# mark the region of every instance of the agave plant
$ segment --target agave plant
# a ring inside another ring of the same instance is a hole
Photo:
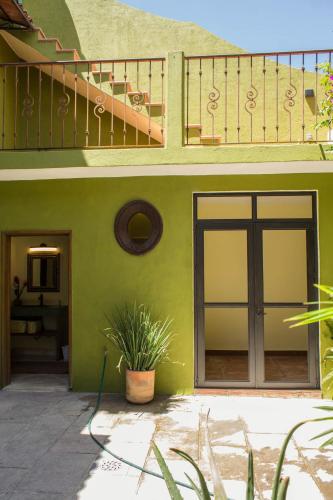
[[[170,330],[171,320],[167,318],[163,321],[158,321],[154,320],[148,307],[144,305],[138,305],[135,303],[132,305],[126,304],[121,307],[116,309],[109,319],[110,326],[102,331],[105,335],[119,350],[121,354],[118,366],[119,369],[123,361],[129,370],[142,371],[154,370],[157,364],[167,359],[169,346],[173,336]]]
[[[326,307],[303,313],[284,320],[286,322],[293,322],[290,328],[316,323],[323,321],[325,322],[330,332],[331,338],[332,340],[333,330],[333,287],[325,285],[313,285],[328,296],[328,300],[325,301],[305,303],[308,305],[326,305]],[[330,391],[333,387],[333,369],[331,369],[323,379],[322,382],[327,385],[327,390]],[[325,362],[333,360],[333,347],[329,347],[324,351],[323,359]]]
[[[210,500],[212,496],[216,500],[228,500],[221,477],[220,477],[210,442],[208,427],[208,416],[207,414],[206,429],[206,436],[212,480],[214,487],[214,493],[210,492],[203,474],[194,460],[186,453],[180,450],[173,448],[171,450],[191,464],[194,468],[198,477],[198,484],[185,472],[188,482],[188,487],[194,491],[199,500]],[[282,470],[287,448],[296,430],[308,423],[333,420],[333,416],[328,416],[302,421],[295,425],[290,431],[286,437],[281,450],[277,464],[272,487],[271,500],[286,500],[289,483],[289,477],[283,477]],[[185,486],[179,482],[174,479],[158,447],[153,442],[153,449],[171,498],[173,500],[184,500],[177,485]],[[254,500],[255,496],[254,467],[252,450],[250,450],[248,456],[248,474],[246,494],[246,500]],[[326,436],[331,436],[319,446],[322,448],[333,444],[333,428],[325,431],[311,438],[316,439]],[[322,406],[317,409],[333,412],[333,406]]]

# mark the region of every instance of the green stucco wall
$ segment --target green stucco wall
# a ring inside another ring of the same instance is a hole
[[[73,389],[78,390],[93,390],[97,388],[99,366],[106,341],[100,331],[108,325],[104,315],[116,304],[126,301],[136,300],[150,305],[157,315],[174,317],[174,329],[177,335],[172,348],[171,357],[175,364],[164,364],[159,368],[157,376],[157,392],[163,393],[192,392],[194,382],[193,273],[192,193],[197,191],[260,190],[319,190],[320,266],[322,283],[333,283],[332,251],[333,235],[331,223],[333,206],[332,196],[333,176],[329,174],[286,175],[137,178],[13,182],[0,184],[0,230],[71,229],[73,238],[72,272],[73,300],[72,322],[73,332]],[[114,218],[120,207],[128,201],[136,198],[145,199],[155,205],[162,215],[164,226],[164,232],[160,243],[153,251],[143,256],[137,257],[127,254],[118,246],[113,233]],[[123,389],[123,380],[114,369],[118,359],[112,349],[111,354],[112,369],[108,371],[107,390],[118,391]],[[329,345],[329,340],[323,332],[321,340],[322,349]]]
[[[91,59],[124,58],[133,56],[140,57],[164,56],[167,52],[182,50],[188,54],[199,53],[239,53],[243,50],[191,22],[182,22],[165,18],[137,9],[115,0],[53,0],[25,0],[24,4],[32,17],[36,26],[40,26],[49,37],[54,36],[59,37],[65,47],[78,49],[84,59]],[[190,21],[191,14],[189,9],[188,16]]]

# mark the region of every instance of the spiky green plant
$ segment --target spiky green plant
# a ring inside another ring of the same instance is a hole
[[[116,308],[109,319],[110,327],[103,330],[105,335],[119,350],[121,354],[118,365],[119,369],[123,361],[128,369],[138,371],[146,371],[155,369],[158,364],[168,358],[168,351],[173,335],[170,331],[172,321],[168,318],[163,321],[153,319],[150,309],[143,304],[139,305],[135,304],[126,304],[120,307]]]
[[[321,285],[315,284],[314,286],[327,295],[329,300],[316,302],[309,302],[305,305],[317,305],[319,306],[324,305],[329,306],[300,314],[284,320],[286,322],[293,322],[293,324],[289,327],[292,328],[324,321],[328,328],[332,340],[333,326],[333,287],[325,285]],[[330,391],[333,387],[333,369],[331,369],[322,380],[323,384],[327,384],[327,390]],[[323,357],[324,362],[331,361],[333,360],[333,347],[330,347],[325,350]]]
[[[211,500],[211,496],[216,500],[228,500],[221,478],[218,473],[217,467],[211,446],[208,431],[208,416],[207,414],[206,429],[206,435],[211,473],[214,489],[214,493],[210,493],[204,477],[200,469],[194,460],[186,453],[180,450],[173,448],[171,450],[191,464],[194,468],[198,477],[199,482],[197,485],[189,475],[185,473],[189,483],[188,487],[192,488],[199,500]],[[286,500],[289,483],[289,477],[282,477],[282,470],[285,458],[287,448],[296,430],[308,423],[319,422],[333,420],[333,416],[310,419],[300,422],[293,427],[285,438],[279,457],[277,464],[273,482],[271,500]],[[175,480],[172,475],[158,447],[153,442],[153,449],[172,500],[183,500],[182,496]],[[253,453],[251,449],[248,455],[248,475],[246,495],[246,500],[255,500]],[[312,440],[331,435],[328,439],[319,446],[322,448],[333,444],[333,428],[325,431],[313,437]],[[322,406],[317,409],[333,412],[333,406]]]

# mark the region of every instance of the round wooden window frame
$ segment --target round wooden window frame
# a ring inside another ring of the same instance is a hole
[[[147,201],[141,200],[134,200],[124,205],[118,212],[115,220],[114,229],[116,239],[120,246],[127,252],[133,255],[142,255],[152,250],[160,241],[163,231],[163,222],[159,213],[155,207]],[[138,244],[132,241],[128,233],[128,225],[131,218],[138,213],[144,214],[150,220],[152,227],[151,234],[145,243],[141,244]]]

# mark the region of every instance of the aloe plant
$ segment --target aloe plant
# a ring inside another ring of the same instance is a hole
[[[294,322],[289,328],[293,328],[305,325],[316,323],[323,321],[325,322],[330,332],[331,338],[332,340],[333,332],[333,287],[331,286],[315,284],[317,285],[313,285],[328,296],[328,300],[325,301],[309,302],[305,305],[317,305],[319,306],[324,305],[329,306],[300,314],[284,320],[286,322]],[[323,384],[327,384],[327,390],[330,391],[333,387],[333,370],[332,368],[322,380]],[[324,363],[333,359],[333,347],[330,347],[325,350],[323,357]]]
[[[110,326],[102,331],[105,335],[119,350],[121,354],[118,365],[119,369],[123,361],[129,370],[143,371],[153,370],[161,362],[167,360],[169,346],[173,336],[170,330],[172,321],[168,317],[165,321],[154,320],[148,307],[144,305],[138,305],[135,303],[132,305],[126,304],[115,310],[109,319]]]
[[[210,500],[213,496],[215,500],[228,500],[216,463],[213,453],[209,437],[208,422],[208,414],[205,428],[208,448],[208,453],[212,479],[214,488],[214,493],[209,492],[206,481],[199,467],[190,455],[178,449],[172,448],[170,449],[192,465],[198,477],[198,485],[188,474],[184,473],[188,481],[188,487],[192,488],[199,500]],[[299,422],[289,432],[285,439],[281,449],[274,476],[272,488],[271,500],[286,500],[290,478],[282,476],[282,470],[285,458],[287,448],[296,430],[308,423],[327,421],[333,420],[332,416],[311,419]],[[178,483],[173,477],[158,447],[153,442],[153,449],[172,500],[184,500],[177,485]],[[248,476],[246,494],[246,500],[255,500],[255,486],[254,475],[253,454],[251,449],[248,455]],[[313,437],[313,440],[329,436],[320,446],[322,448],[333,444],[333,427]],[[317,409],[333,412],[333,406],[321,406]]]

